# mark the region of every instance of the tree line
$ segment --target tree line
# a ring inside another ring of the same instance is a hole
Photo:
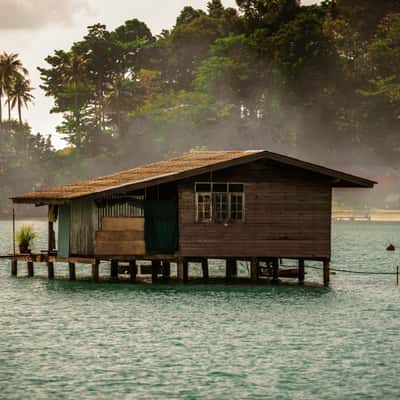
[[[47,67],[39,68],[42,80],[41,89],[55,101],[51,112],[62,114],[62,122],[56,131],[65,137],[69,147],[58,153],[45,146],[36,148],[46,153],[46,163],[56,163],[51,172],[38,181],[53,184],[110,171],[161,158],[194,148],[226,149],[233,148],[267,148],[343,168],[356,166],[359,170],[376,165],[398,169],[400,145],[399,127],[400,121],[400,5],[399,1],[349,0],[325,1],[318,5],[304,6],[297,0],[236,0],[237,8],[224,7],[220,0],[210,0],[205,11],[187,6],[180,13],[173,28],[154,35],[144,22],[133,18],[111,31],[103,23],[90,26],[85,36],[66,50],[57,50],[46,58]],[[9,108],[14,105],[20,109],[31,100],[30,87],[23,69],[18,65],[17,72],[25,81],[25,94],[18,99],[3,79],[3,95]]]

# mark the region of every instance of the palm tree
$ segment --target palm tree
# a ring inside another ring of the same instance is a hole
[[[8,98],[7,102],[8,106],[8,117],[11,121],[11,106],[10,93],[12,89],[13,82],[17,79],[17,76],[21,76],[22,78],[28,74],[27,69],[23,67],[22,62],[18,59],[18,54],[8,53],[4,52],[0,58],[0,69],[1,85],[2,89],[0,94],[5,94]]]
[[[22,126],[22,110],[21,112],[23,106],[27,108],[29,103],[33,101],[34,97],[31,93],[32,89],[30,85],[30,81],[19,74],[17,74],[12,83],[10,88],[8,92],[8,98],[7,102],[8,106],[12,109],[17,106],[18,110],[19,122]]]

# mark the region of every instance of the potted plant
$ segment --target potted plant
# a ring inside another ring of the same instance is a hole
[[[30,225],[22,225],[18,230],[16,234],[16,238],[19,246],[19,250],[21,254],[26,253],[30,253],[31,251],[30,247],[32,244],[37,235],[34,231],[32,226]]]

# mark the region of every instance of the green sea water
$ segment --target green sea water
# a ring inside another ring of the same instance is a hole
[[[47,281],[45,266],[35,268],[36,278],[26,278],[26,267],[21,267],[19,279],[11,278],[8,261],[0,263],[0,399],[302,399],[400,399],[400,290],[395,285],[395,276],[333,275],[331,289],[290,286],[182,285],[132,285],[128,283],[93,283],[89,281],[68,282],[66,266],[57,267],[55,281]],[[341,223],[333,225],[333,254],[332,267],[368,271],[393,271],[400,262],[399,252],[389,253],[384,250],[389,241],[400,247],[400,223]],[[9,221],[0,221],[1,253],[9,252],[11,225]],[[42,233],[36,244],[37,249],[46,248],[45,221],[35,220],[35,227]],[[91,276],[89,267],[79,266],[77,270],[78,279]],[[308,270],[306,280],[321,280],[321,271]],[[109,275],[109,267],[102,264],[101,275]]]

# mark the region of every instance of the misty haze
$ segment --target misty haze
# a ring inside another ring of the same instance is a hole
[[[0,400],[41,399],[319,399],[393,399],[398,397],[399,307],[400,134],[400,0],[156,0],[0,0],[0,343]]]

